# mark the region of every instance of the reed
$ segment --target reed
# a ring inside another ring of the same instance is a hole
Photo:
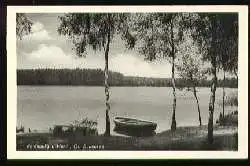
[[[232,93],[228,94],[225,98],[225,103],[224,101],[225,106],[238,106],[238,94],[236,93]],[[219,105],[222,106],[223,104],[222,100],[221,102],[220,100]]]

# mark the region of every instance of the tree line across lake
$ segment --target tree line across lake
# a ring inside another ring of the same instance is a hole
[[[103,70],[99,69],[17,69],[17,85],[77,85],[96,86],[100,86],[104,85],[104,74]],[[108,82],[110,86],[142,86],[165,87],[172,87],[171,78],[158,78],[146,77],[128,76],[124,76],[122,73],[110,71],[109,74]],[[237,79],[233,78],[226,78],[225,87],[234,88],[238,87],[237,83]],[[188,82],[182,78],[176,78],[176,86],[181,88],[184,87],[191,87]],[[205,79],[201,79],[203,80],[199,80],[197,86],[202,87],[211,87],[211,80]],[[221,87],[223,86],[223,80],[218,80],[218,86]]]

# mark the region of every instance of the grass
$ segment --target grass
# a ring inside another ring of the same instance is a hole
[[[50,136],[52,134],[48,133],[28,133],[30,134],[25,134],[17,135],[16,137],[17,145],[16,143],[17,147],[17,151],[18,149],[23,150],[30,150],[28,149],[27,149],[27,145],[30,144],[47,144]]]
[[[112,136],[108,137],[100,135],[98,136],[83,136],[54,137],[49,133],[41,133],[27,134],[17,135],[17,150],[50,150],[48,151],[57,150],[122,150],[237,150],[238,144],[238,135],[237,126],[214,126],[214,142],[212,145],[207,143],[207,126],[203,126],[199,127],[178,127],[174,134],[169,130],[159,133],[154,136],[148,137],[132,137]],[[53,145],[57,146],[61,145],[65,147],[59,147],[54,149],[50,148],[47,149],[45,148],[38,149],[33,146],[32,147],[29,145],[46,145],[52,146]],[[95,149],[90,147],[95,146]]]
[[[139,145],[141,149],[150,150],[157,150],[155,149],[162,150],[237,150],[237,144],[238,146],[236,127],[230,126],[232,127],[215,126],[214,129],[214,141],[212,145],[207,143],[207,128],[206,126],[203,126],[199,127],[179,127],[173,135],[170,131],[166,131],[164,132],[159,134],[155,137],[141,140]],[[227,131],[229,132],[224,132]]]

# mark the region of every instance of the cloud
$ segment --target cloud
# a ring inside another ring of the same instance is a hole
[[[32,31],[34,32],[38,32],[44,29],[44,25],[43,24],[39,22],[35,22],[32,26]]]
[[[67,55],[60,47],[53,45],[40,44],[38,48],[29,53],[24,53],[25,59],[25,64],[23,61],[23,66],[21,67],[28,68],[52,68],[61,68],[74,66],[77,61],[74,59],[72,55]],[[78,64],[80,62],[79,60]]]
[[[133,76],[152,77],[169,77],[170,66],[168,64],[164,63],[161,64],[157,63],[153,63],[146,61],[145,61],[141,58],[135,55],[127,54],[121,54],[114,57],[110,60],[110,69],[115,71],[123,73],[124,75]]]
[[[19,59],[19,68],[89,68],[94,69],[99,68],[104,69],[105,60],[104,62],[104,56],[100,55],[89,55],[85,58],[77,58],[72,54],[68,54],[64,52],[62,48],[55,45],[40,44],[38,48],[29,53],[23,53]],[[141,58],[137,56],[130,54],[119,54],[110,56],[109,65],[109,70],[120,72],[125,75],[132,76],[155,77],[169,77],[170,66],[167,64],[162,64],[152,63],[145,61]]]
[[[52,37],[51,37],[49,32],[45,29],[43,24],[39,22],[35,22],[32,26],[31,31],[33,32],[28,35],[25,35],[24,38],[24,40],[30,40],[41,41],[52,40]]]
[[[61,48],[56,46],[49,46],[45,44],[40,44],[37,50],[35,50],[29,54],[29,58],[32,60],[39,60],[40,62],[44,62],[44,61],[48,62],[52,62],[65,61],[70,60],[70,57],[66,55],[65,54]]]

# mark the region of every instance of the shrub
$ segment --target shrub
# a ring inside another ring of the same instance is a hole
[[[98,135],[97,126],[97,122],[92,120],[88,120],[88,118],[86,118],[80,121],[74,121],[72,124],[68,125],[63,125],[55,126],[55,128],[53,130],[53,134],[54,136],[65,137],[71,136],[75,137],[80,136],[93,136]]]
[[[236,93],[230,93],[230,95],[229,93],[227,97],[226,95],[225,102],[225,104],[224,102],[225,106],[238,106],[238,94]],[[221,107],[223,103],[222,102],[221,100],[219,104]]]
[[[98,135],[97,125],[97,121],[91,120],[87,119],[89,118],[84,118],[83,120],[79,121],[74,121],[73,125],[72,123],[71,125],[70,132],[76,134],[76,135],[87,136],[91,136]]]
[[[219,119],[215,121],[217,122],[216,123],[223,126],[227,126],[238,125],[238,111],[234,111],[234,112],[228,114],[223,117],[221,112],[220,111]]]

